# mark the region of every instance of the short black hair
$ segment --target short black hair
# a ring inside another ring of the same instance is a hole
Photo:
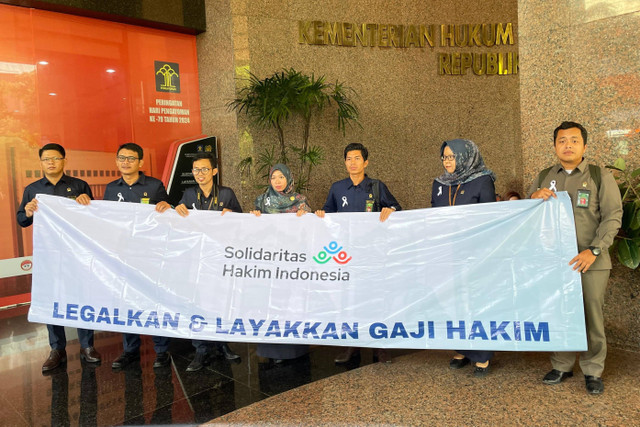
[[[143,151],[142,147],[135,143],[130,142],[120,145],[117,151],[118,155],[121,150],[125,149],[133,151],[137,153],[139,161],[143,159]]]
[[[556,141],[557,135],[560,130],[564,130],[574,128],[578,128],[581,132],[584,144],[585,146],[587,143],[587,135],[588,137],[587,130],[580,124],[575,122],[567,121],[563,121],[554,131],[554,147]]]
[[[40,158],[45,150],[54,150],[59,152],[62,156],[64,158],[66,157],[66,153],[64,148],[59,144],[55,143],[49,143],[40,148],[38,153]]]
[[[217,164],[216,160],[211,153],[202,152],[198,152],[192,159],[192,164],[199,160],[207,159],[210,163],[212,168],[213,169],[217,168]]]
[[[350,143],[345,147],[344,152],[344,157],[346,161],[347,154],[348,152],[353,151],[360,151],[364,161],[368,160],[368,151],[366,147],[362,144],[360,143]]]

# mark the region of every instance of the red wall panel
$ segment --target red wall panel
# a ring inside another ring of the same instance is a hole
[[[92,19],[0,4],[0,200],[0,226],[3,238],[0,247],[0,307],[3,297],[29,293],[30,275],[11,276],[22,258],[31,254],[31,229],[23,230],[17,225],[15,216],[25,186],[41,177],[37,149],[48,142],[60,142],[67,150],[67,173],[86,180],[99,198],[106,183],[118,177],[115,166],[115,151],[120,144],[133,141],[145,148],[145,172],[160,178],[170,142],[201,134],[201,129],[195,36],[181,34]],[[162,81],[165,73],[158,68],[166,63],[171,69],[169,86],[163,87],[156,83],[157,76]]]

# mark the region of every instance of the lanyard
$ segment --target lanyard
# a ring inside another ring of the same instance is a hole
[[[217,192],[217,188],[214,184],[212,191],[210,195],[211,199],[206,209],[207,210],[211,210],[212,205],[215,203],[214,211],[217,207],[217,202],[218,196]],[[200,207],[200,210],[206,210],[203,207],[203,203],[204,195],[201,190],[202,189],[198,188],[197,193],[197,197],[198,203]],[[201,196],[202,193],[202,198]]]
[[[451,206],[455,205],[455,203],[458,191],[460,187],[460,185],[459,183],[454,194],[453,199],[452,201],[451,196],[451,186],[449,186],[449,206]]]

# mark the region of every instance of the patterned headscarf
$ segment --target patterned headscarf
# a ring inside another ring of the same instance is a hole
[[[460,139],[455,139],[443,142],[440,151],[442,157],[444,154],[444,149],[448,146],[453,152],[455,156],[456,168],[454,172],[450,173],[445,170],[445,173],[435,179],[439,183],[450,186],[467,183],[482,176],[490,175],[493,181],[497,180],[495,174],[485,166],[483,159],[476,144],[470,140]]]
[[[301,209],[311,212],[311,210],[307,203],[306,197],[293,191],[294,187],[294,181],[291,173],[288,167],[283,164],[277,164],[270,169],[268,181],[269,185],[267,191],[256,198],[255,207],[263,213],[267,213],[271,214],[278,213],[287,213],[296,212]],[[271,184],[271,177],[277,169],[285,176],[287,183],[286,188],[281,192],[276,191]]]

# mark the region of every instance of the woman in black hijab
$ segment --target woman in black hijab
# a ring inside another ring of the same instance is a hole
[[[443,142],[440,152],[445,172],[433,181],[431,206],[438,207],[490,202],[496,201],[494,182],[496,178],[493,172],[486,167],[476,144],[469,140],[460,139]],[[484,377],[488,374],[490,361],[495,353],[491,351],[461,350],[450,360],[450,369],[459,369],[474,361],[474,375],[478,377]]]

